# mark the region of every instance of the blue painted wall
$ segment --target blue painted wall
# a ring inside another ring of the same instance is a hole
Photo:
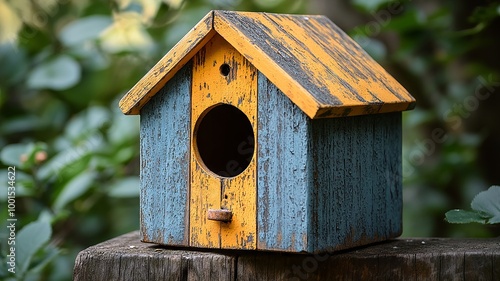
[[[393,113],[341,118],[311,120],[263,75],[259,72],[257,150],[257,215],[258,249],[300,252],[305,251],[312,252],[343,249],[395,237],[401,233],[402,202],[401,185],[401,113]],[[189,195],[189,176],[191,63],[189,63],[141,110],[141,231],[144,241],[174,245],[188,245]]]
[[[259,73],[258,114],[258,216],[258,249],[312,252],[330,250],[337,250],[383,240],[400,235],[401,231],[402,204],[401,185],[401,113],[379,114],[354,117],[311,120],[263,75]]]
[[[310,133],[309,118],[264,76],[259,71],[258,82],[258,154],[257,172],[258,176],[257,185],[258,190],[257,207],[257,216],[258,248],[291,251],[307,251],[308,211],[308,189],[312,181],[308,156],[310,155]]]
[[[141,212],[140,216],[142,237],[143,241],[175,245],[188,245],[188,210],[190,131],[190,101],[191,79],[191,63],[188,63],[166,84],[164,88],[149,101],[141,110],[140,146],[141,162],[141,183],[140,206]]]
[[[401,143],[401,113],[390,113],[343,118],[311,120],[312,132],[311,137],[312,145],[313,185],[309,190],[309,206],[311,221],[309,226],[310,242],[309,251],[342,249],[383,240],[401,235],[402,207]]]

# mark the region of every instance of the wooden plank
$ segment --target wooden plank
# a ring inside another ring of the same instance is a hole
[[[192,147],[191,167],[193,167],[191,177],[191,209],[190,213],[191,235],[191,245],[196,246],[251,249],[255,249],[257,229],[256,223],[256,157],[251,154],[246,156],[252,158],[246,169],[236,176],[225,176],[225,172],[231,169],[238,169],[242,164],[233,159],[227,159],[223,173],[218,175],[218,171],[211,171],[203,162],[195,146],[196,140],[196,127],[199,119],[206,115],[207,110],[219,104],[229,104],[241,110],[250,121],[254,137],[257,133],[257,79],[256,69],[240,54],[220,36],[215,35],[211,41],[195,56],[193,73],[191,131],[195,138]],[[225,208],[233,212],[232,223],[223,223],[206,219],[208,208],[215,209]],[[238,146],[238,153],[246,151],[246,142],[254,143],[254,138],[246,135]],[[222,75],[221,68],[223,64],[227,65],[228,74]],[[215,159],[222,156],[214,155]]]
[[[141,109],[152,97],[158,93],[169,80],[173,78],[176,73],[208,42],[215,33],[213,29],[213,12],[210,12],[177,43],[170,51],[147,72],[141,80],[136,83],[119,102],[119,106],[124,114],[137,115]]]
[[[491,256],[492,256],[493,270],[493,280],[500,280],[500,255],[495,254],[495,249],[492,249]]]
[[[436,281],[441,280],[439,274],[441,269],[440,256],[438,253],[429,253],[425,255],[415,255],[414,272],[415,270],[416,277],[415,279],[419,281]]]
[[[139,242],[139,232],[133,232],[82,250],[75,260],[74,280],[241,280],[457,280],[498,280],[498,268],[500,268],[500,244],[498,238],[486,239],[440,239],[436,238],[416,239],[398,239],[344,252],[309,255],[288,253],[286,254],[257,251],[200,251],[169,247],[161,247]]]
[[[308,164],[313,170],[314,180],[308,196],[311,208],[310,242],[309,251],[338,250],[383,240],[399,236],[401,232],[402,183],[401,166],[401,113],[391,113],[357,117],[313,120],[311,133],[312,155]]]
[[[169,250],[149,244],[139,242],[139,232],[133,232],[89,248],[81,252],[78,256],[75,263],[74,280],[178,280],[234,280],[236,265],[234,256],[228,255],[180,250]]]
[[[478,250],[470,248],[468,254],[463,256],[464,264],[464,280],[489,280],[483,277],[479,278],[476,278],[476,271],[483,272],[491,272],[493,275],[493,271],[497,265],[494,264],[493,260],[493,256],[491,251]],[[479,255],[482,258],[474,258]],[[484,262],[484,260],[489,260],[489,262]]]
[[[307,238],[308,208],[307,203],[308,187],[312,186],[312,176],[309,170],[308,159],[310,155],[309,138],[309,118],[259,71],[258,111],[259,121],[258,142],[258,241],[258,249],[272,249],[284,251],[306,251],[308,243]]]
[[[141,212],[140,217],[143,240],[148,242],[167,243],[174,245],[188,245],[188,227],[187,223],[188,213],[189,160],[190,124],[189,112],[190,108],[191,65],[187,64],[142,110],[140,131],[141,141],[140,147],[141,159]]]

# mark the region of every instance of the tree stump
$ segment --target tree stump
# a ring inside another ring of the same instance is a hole
[[[139,233],[135,231],[88,248],[80,252],[75,262],[74,280],[226,280],[500,280],[500,239],[446,239],[442,238],[406,239],[397,239],[343,252],[315,254],[300,254],[253,251],[213,250],[167,247],[139,242]]]

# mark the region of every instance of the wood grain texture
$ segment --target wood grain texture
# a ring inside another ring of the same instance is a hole
[[[190,123],[189,113],[190,107],[191,64],[187,64],[142,110],[140,132],[141,142],[140,146],[141,162],[141,172],[140,215],[142,238],[145,242],[166,243],[173,245],[188,245],[188,204]]]
[[[349,251],[332,254],[327,253],[314,255],[240,251],[200,251],[169,247],[161,247],[139,242],[139,232],[133,232],[88,248],[80,252],[75,261],[74,281],[111,280],[236,280],[391,280],[499,280],[500,256],[500,244],[498,239],[444,239],[434,238],[418,239],[414,238],[393,240]]]
[[[311,118],[321,118],[359,115],[407,110],[413,106],[414,98],[355,42],[325,16],[312,16],[220,11],[214,11],[214,29],[238,50]]]
[[[255,249],[256,245],[256,166],[257,160],[253,156],[247,168],[241,173],[234,177],[222,177],[209,170],[204,164],[199,155],[194,140],[191,149],[191,196],[190,225],[191,236],[190,245],[195,246],[215,248],[228,248]],[[205,114],[207,110],[219,104],[229,104],[239,109],[248,117],[253,129],[253,134],[257,135],[257,71],[248,61],[220,36],[215,35],[194,58],[193,74],[191,124],[191,131],[196,139],[196,123]],[[207,219],[207,210],[221,208],[232,210],[233,215],[231,223],[223,223]],[[220,66],[226,63],[231,69],[227,76],[221,75]],[[233,161],[232,159],[225,166],[228,170]]]
[[[219,254],[178,250],[168,250],[137,241],[139,236],[137,231],[83,250],[78,256],[75,263],[74,280],[88,281],[93,280],[167,280],[234,280],[236,260],[234,256]]]
[[[402,230],[401,137],[401,113],[393,113],[330,119],[311,120],[274,85],[259,71],[259,123],[258,140],[259,146],[258,169],[258,249],[313,252],[343,249],[375,242],[399,236]]]
[[[312,144],[312,155],[307,166],[312,167],[314,179],[307,198],[311,199],[308,210],[311,220],[309,232],[309,251],[337,250],[392,238],[399,236],[402,230],[402,184],[401,161],[401,113],[393,113],[330,119],[312,120],[310,137]]]
[[[164,85],[201,49],[211,38],[215,33],[212,27],[213,23],[213,12],[210,12],[194,27],[159,61],[135,84],[119,102],[119,106],[124,114],[136,115],[140,113],[141,108],[155,95],[160,92]]]
[[[355,42],[325,16],[313,16],[221,11],[212,11],[147,74],[131,90],[122,100],[121,107],[126,114],[137,114],[141,108],[179,68],[176,64],[186,63],[216,32],[223,37],[255,67],[264,74],[302,110],[311,118],[325,118],[401,111],[414,108],[415,99]]]
[[[258,249],[293,251],[298,252],[307,250],[308,219],[308,188],[312,187],[312,176],[308,158],[311,152],[309,142],[310,134],[309,127],[310,119],[259,71],[258,108],[259,112],[258,133],[258,211]]]

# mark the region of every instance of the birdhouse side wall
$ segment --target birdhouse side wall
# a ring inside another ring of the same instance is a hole
[[[350,248],[399,236],[402,228],[401,123],[401,112],[361,116],[312,120],[260,72],[258,79],[258,176],[257,207],[258,249],[299,252],[317,252]]]
[[[188,245],[188,210],[190,131],[190,97],[192,69],[191,61],[181,69],[141,110],[140,133],[141,178],[140,203],[140,227],[142,241],[173,245]]]
[[[257,249],[299,252],[307,250],[308,240],[308,189],[312,184],[312,178],[310,162],[308,158],[311,154],[310,139],[310,119],[282,92],[259,71],[258,80],[258,165],[257,223],[258,241]]]
[[[401,112],[340,118],[312,120],[312,162],[314,178],[309,196],[311,217],[309,247],[309,251],[313,252],[331,250],[338,250],[380,241],[399,236],[402,230],[402,186],[401,155],[402,149]]]

